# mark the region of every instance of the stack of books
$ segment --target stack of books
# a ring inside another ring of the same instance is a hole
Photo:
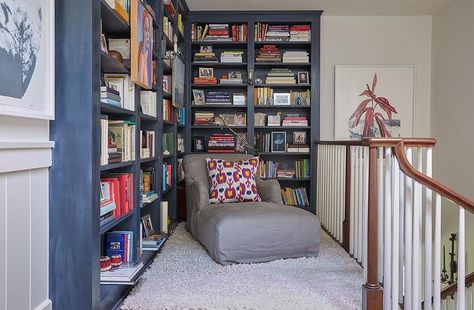
[[[122,265],[132,261],[133,249],[134,249],[133,244],[133,231],[113,231],[107,233],[106,238],[106,256],[111,257],[114,255],[120,255],[122,258]]]
[[[172,132],[164,132],[162,135],[162,154],[165,155],[170,155],[174,154],[174,132],[170,131]]]
[[[283,68],[272,68],[270,72],[267,74],[266,83],[267,84],[296,84],[296,80],[294,74],[291,69]]]
[[[237,76],[229,74],[223,74],[219,80],[219,83],[222,84],[242,84],[243,81],[240,74],[240,76]]]
[[[148,91],[141,91],[140,102],[142,113],[147,115],[156,117],[157,115],[157,96],[156,92]]]
[[[271,150],[271,134],[269,133],[262,133],[260,132],[255,134],[255,147],[257,151],[262,152],[270,152]]]
[[[289,25],[269,25],[265,28],[267,29],[265,35],[265,41],[270,42],[272,41],[277,42],[282,42],[289,41],[290,38]]]
[[[279,164],[278,162],[270,161],[260,161],[259,165],[259,169],[260,173],[259,174],[260,178],[274,178],[278,177]]]
[[[209,137],[208,146],[208,152],[211,153],[231,153],[235,152],[236,145],[235,142],[234,136],[230,134],[213,134]]]
[[[247,40],[248,33],[247,24],[243,24],[239,25],[232,25],[231,30],[232,37],[232,41],[237,42],[246,42]]]
[[[138,279],[139,272],[143,269],[144,265],[142,261],[133,266],[128,265],[126,266],[122,266],[119,268],[114,268],[110,270],[105,272],[101,272],[100,277],[100,283],[104,285],[110,284],[111,285],[134,285]]]
[[[296,178],[308,178],[310,177],[309,168],[309,159],[304,159],[300,160],[296,160],[294,164],[295,166],[295,174]]]
[[[302,106],[310,106],[311,102],[311,92],[309,89],[305,91],[292,91],[290,92],[291,96],[291,105]]]
[[[308,42],[311,41],[311,29],[310,25],[292,25],[290,28],[290,41],[304,42]]]
[[[261,88],[256,88],[256,91],[254,91],[254,101],[255,105],[272,105],[273,103],[273,89],[269,87],[259,87]]]
[[[115,195],[115,191],[111,182],[101,182],[100,195],[100,216],[101,220],[105,220],[110,218],[112,220],[120,216],[121,212],[120,207],[117,206],[118,199]]]
[[[108,133],[106,142],[102,140],[102,143],[108,143],[109,151],[109,156],[108,163],[114,163],[118,162],[135,160],[135,128],[136,126],[134,122],[122,120],[108,120]],[[120,156],[115,156],[114,153],[120,154]]]
[[[241,51],[225,51],[221,53],[221,63],[242,63],[243,56],[243,52]]]
[[[217,84],[217,78],[215,77],[194,77],[193,79],[193,83],[196,84],[205,84],[203,85],[210,84]]]
[[[166,238],[164,234],[160,234],[155,236],[155,238],[151,240],[147,239],[142,239],[142,250],[145,251],[157,251],[161,248],[162,244],[166,241]]]
[[[165,191],[170,188],[171,188],[172,184],[172,166],[171,164],[163,163],[162,183],[162,190]]]
[[[288,116],[287,114],[283,120],[282,125],[283,126],[289,126],[287,127],[296,126],[308,126],[308,119],[304,116],[300,116],[297,114],[288,114]]]
[[[155,131],[140,130],[140,158],[151,158],[155,156]]]
[[[195,125],[209,125],[209,121],[213,116],[214,118],[214,112],[210,111],[197,111],[196,113],[195,111],[194,124]]]
[[[280,63],[282,60],[281,56],[280,51],[275,45],[263,45],[258,51],[256,58],[256,62],[271,62]]]
[[[292,206],[309,206],[309,201],[306,193],[306,189],[304,188],[298,188],[294,189],[290,188],[282,188],[281,190],[284,203],[284,204]]]
[[[207,93],[206,98],[206,104],[227,104],[231,105],[232,103],[231,97],[229,92],[225,91],[218,91],[220,92],[215,91],[211,91]]]
[[[229,35],[229,25],[227,24],[210,24],[205,26],[203,34],[203,40],[201,41],[232,41],[232,39]]]
[[[118,92],[120,97],[120,107],[128,110],[135,111],[135,85],[128,74],[105,74],[104,77],[105,83],[107,88],[101,88],[101,98],[108,93],[114,94],[114,91],[107,91],[109,88]],[[101,100],[102,102],[109,103],[109,100],[104,98],[104,101]],[[115,99],[119,99],[116,96]],[[115,95],[117,94],[115,91]]]
[[[289,144],[286,151],[291,152],[308,153],[310,152],[309,145],[303,144]]]
[[[175,43],[174,36],[174,31],[173,27],[171,23],[166,16],[163,16],[163,32],[165,35],[171,42]]]
[[[147,167],[142,169],[141,170],[141,185],[140,187],[142,191],[142,203],[150,203],[158,199],[158,197],[157,193],[153,190],[154,188],[154,179],[155,177],[154,172],[154,168],[152,167]]]
[[[111,87],[107,86],[101,86],[101,102],[103,103],[112,105],[118,107],[122,107],[121,101],[122,101],[119,91]]]
[[[100,203],[101,207],[100,218],[102,226],[130,212],[134,209],[133,186],[133,179],[134,175],[131,173],[120,173],[114,174],[101,178],[101,192]],[[111,204],[115,205],[112,211],[107,211],[107,209],[102,209],[102,207],[110,207]]]
[[[194,55],[194,62],[217,63],[218,61],[218,60],[215,53],[211,51],[199,51],[201,52],[196,52]]]
[[[283,54],[283,63],[309,63],[309,53],[305,51],[285,51]]]

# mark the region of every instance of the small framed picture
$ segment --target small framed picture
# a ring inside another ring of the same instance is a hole
[[[210,46],[200,46],[200,53],[214,52],[213,51],[213,47],[209,45]]]
[[[274,93],[273,100],[273,105],[283,106],[287,106],[291,105],[290,98],[291,98],[291,94],[289,93]]]
[[[246,105],[246,98],[245,94],[239,93],[234,93],[233,96],[233,105]]]
[[[148,238],[152,237],[155,233],[153,227],[151,218],[150,214],[146,214],[145,216],[141,217],[140,221],[141,220],[146,238]]]
[[[228,79],[235,80],[241,80],[242,78],[242,73],[237,71],[232,71],[228,72]]]
[[[277,115],[268,115],[267,118],[267,126],[280,126],[281,124],[281,117],[278,113]]]
[[[214,73],[213,68],[208,68],[200,67],[199,70],[199,76],[200,78],[204,78],[213,77],[214,75]]]
[[[306,132],[296,131],[294,132],[293,133],[293,144],[306,144]]]
[[[101,50],[106,53],[108,53],[108,49],[107,42],[106,38],[104,34],[101,34],[101,42],[100,40],[101,46]]]
[[[197,105],[205,105],[205,95],[204,90],[194,89],[193,90],[193,94],[194,104]]]
[[[193,137],[193,148],[195,152],[204,152],[205,150],[205,141],[204,137],[200,136],[195,136],[197,137]]]
[[[298,72],[298,84],[309,84],[310,82],[309,77],[309,73],[305,71],[303,72]]]
[[[285,152],[286,150],[286,132],[271,132],[271,152]]]
[[[219,115],[225,122],[227,126],[235,126],[235,115],[233,114],[221,114],[223,115]]]
[[[240,112],[235,114],[235,125],[238,126],[246,126],[246,113]]]

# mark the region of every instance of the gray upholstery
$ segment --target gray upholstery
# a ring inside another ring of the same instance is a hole
[[[253,157],[252,155],[232,154],[191,154],[185,156],[184,161],[187,209],[187,228],[196,239],[200,241],[214,260],[222,264],[263,262],[283,258],[290,258],[304,256],[317,256],[319,252],[320,234],[320,226],[318,218],[309,212],[298,208],[283,205],[278,181],[257,179],[257,190],[263,201],[248,203],[209,204],[209,184],[205,159],[209,157],[236,161]]]

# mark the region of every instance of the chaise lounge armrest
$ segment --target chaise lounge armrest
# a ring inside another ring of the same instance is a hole
[[[283,204],[280,185],[278,181],[274,179],[264,180],[257,178],[257,190],[259,194],[263,201],[276,203],[281,204]]]
[[[189,190],[189,194],[187,196],[187,201],[188,207],[194,211],[192,212],[196,212],[205,207],[209,205],[209,193],[208,184],[205,184],[201,181],[195,179],[191,179],[187,178],[186,181],[186,186]]]

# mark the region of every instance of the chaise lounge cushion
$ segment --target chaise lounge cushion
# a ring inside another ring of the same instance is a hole
[[[317,256],[319,251],[320,237],[320,226],[318,218],[304,210],[270,202],[248,202],[244,203],[236,203],[222,204],[218,206],[210,205],[202,209],[197,220],[197,234],[199,239],[213,259],[221,264],[262,262],[285,258],[291,258],[305,256]]]

